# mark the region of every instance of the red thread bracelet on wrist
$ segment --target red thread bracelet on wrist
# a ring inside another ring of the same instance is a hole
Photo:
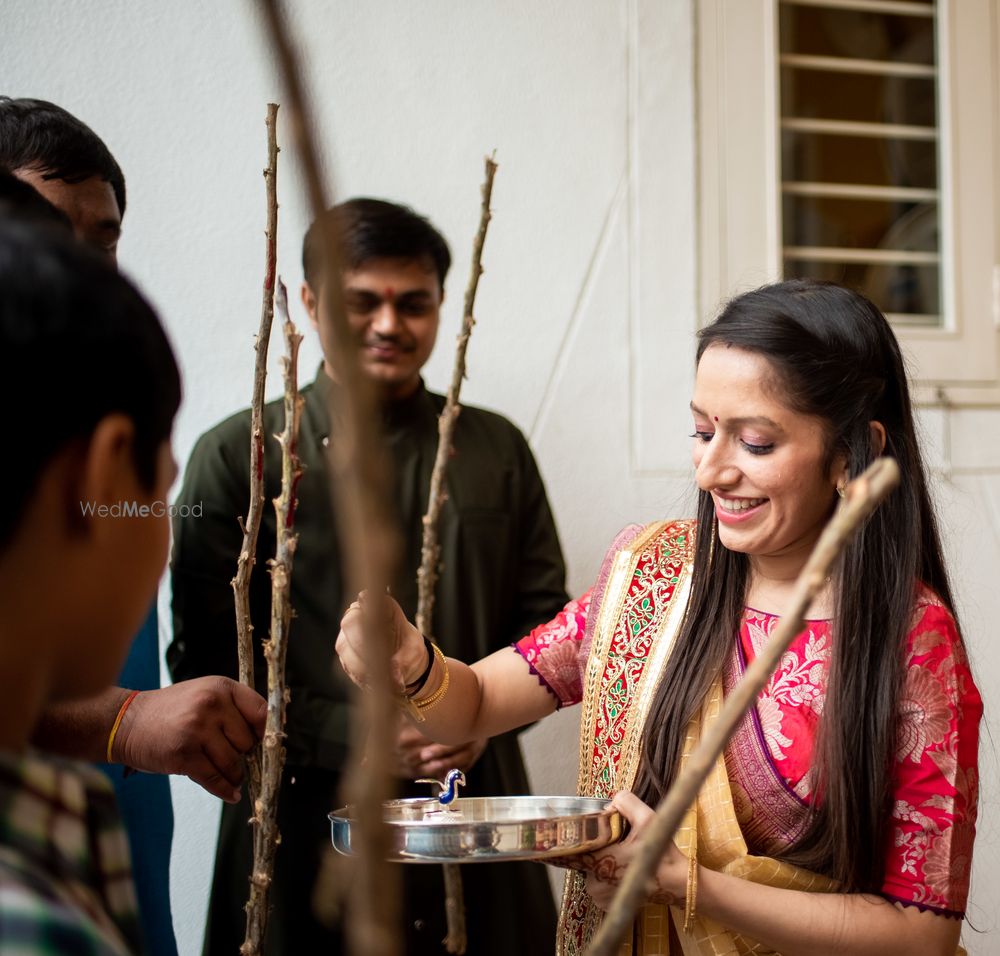
[[[128,708],[138,694],[139,690],[133,690],[126,697],[119,710],[109,735],[106,750],[107,763],[112,763],[112,749],[116,736],[125,713]]]

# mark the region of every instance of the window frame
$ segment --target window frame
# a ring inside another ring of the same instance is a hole
[[[998,138],[1000,0],[938,0],[939,157],[941,243],[942,327],[895,326],[921,400],[950,404],[1000,404],[1000,272],[998,250],[1000,180]],[[726,299],[741,291],[782,277],[778,4],[804,0],[696,0],[696,88],[698,131],[699,314],[702,322],[709,322]],[[830,6],[887,8],[875,0],[825,0]]]

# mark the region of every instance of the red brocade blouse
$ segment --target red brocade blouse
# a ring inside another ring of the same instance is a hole
[[[967,902],[978,797],[978,727],[983,708],[952,615],[928,589],[920,589],[912,628],[907,637],[907,672],[901,702],[895,765],[892,841],[886,849],[883,895],[889,899],[950,916],[962,916]],[[776,772],[805,805],[813,800],[811,767],[814,738],[823,709],[830,654],[830,621],[809,621],[783,657],[779,669],[759,697],[754,720]],[[555,619],[533,631],[514,646],[561,706],[580,702],[582,694],[580,651],[592,594],[588,593],[569,603]],[[740,631],[739,657],[746,663],[755,658],[779,620],[775,615],[746,608]]]

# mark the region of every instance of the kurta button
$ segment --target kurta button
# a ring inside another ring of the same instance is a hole
[[[426,926],[426,922],[422,919],[416,919],[413,924],[414,928],[419,932],[423,931]]]

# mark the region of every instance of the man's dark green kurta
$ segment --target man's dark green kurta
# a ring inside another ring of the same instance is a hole
[[[325,457],[329,380],[323,372],[306,389],[298,449],[304,466],[295,521],[299,539],[292,576],[293,621],[286,658],[289,689],[287,759],[279,808],[282,841],[277,856],[267,954],[339,953],[339,936],[322,931],[311,915],[310,902],[319,860],[330,849],[327,813],[333,807],[349,740],[349,688],[332,652],[340,619],[352,597],[344,593]],[[566,600],[563,562],[554,523],[533,455],[521,433],[502,416],[466,406],[458,419],[440,526],[442,566],[434,612],[434,636],[447,654],[470,662],[501,648],[557,614]],[[175,518],[172,571],[174,639],[166,655],[175,681],[210,674],[237,675],[232,580],[243,538],[236,518],[246,514],[249,492],[250,415],[245,410],[215,427],[199,439],[189,462],[178,504],[202,503],[202,518]],[[547,952],[555,936],[555,916],[544,866],[514,863],[463,867],[471,954]],[[395,503],[405,542],[404,560],[393,593],[411,620],[415,613],[421,530],[437,443],[437,419],[444,399],[421,388],[411,397],[385,408],[385,431],[394,469]],[[249,808],[245,802],[224,808],[204,951],[212,956],[233,956],[242,941],[250,861]],[[442,953],[445,930],[442,878],[438,867],[405,866],[407,953]],[[483,795],[524,794],[529,788],[515,735],[496,737],[468,775],[467,793]],[[270,579],[264,562],[274,554],[275,518],[269,503],[264,513],[251,589],[251,611],[257,637],[267,634],[270,612]],[[280,458],[275,441],[266,447],[265,495],[268,502],[280,492]],[[278,434],[284,421],[280,401],[265,406],[264,435]],[[256,672],[260,691],[264,688],[264,662],[258,653]]]

